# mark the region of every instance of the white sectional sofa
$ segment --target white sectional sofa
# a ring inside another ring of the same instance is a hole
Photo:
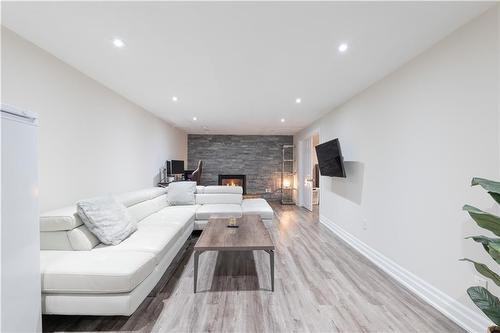
[[[176,206],[169,206],[167,199],[168,188],[153,188],[117,195],[117,199],[124,204],[132,217],[137,223],[137,231],[118,245],[104,245],[88,230],[76,213],[76,205],[44,213],[40,215],[41,245],[42,310],[44,314],[88,315],[131,315],[153,289],[190,236],[193,230],[202,230],[209,218],[217,216],[229,216],[240,217],[246,214],[259,214],[264,221],[273,219],[273,210],[264,199],[242,199],[242,187],[210,186],[198,186],[195,195],[196,205]]]

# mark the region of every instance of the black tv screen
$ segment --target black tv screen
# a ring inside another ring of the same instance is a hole
[[[171,161],[172,169],[172,174],[183,174],[184,172],[184,161],[182,160],[173,160]]]
[[[320,144],[315,147],[319,166],[320,172],[322,176],[341,177],[346,177],[342,154],[341,151],[340,144],[338,139],[336,139]]]

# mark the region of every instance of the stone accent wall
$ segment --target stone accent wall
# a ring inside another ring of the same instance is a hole
[[[293,144],[293,136],[273,135],[206,135],[188,134],[188,169],[195,169],[199,159],[203,161],[202,185],[218,185],[218,174],[242,174],[246,175],[247,194],[263,194],[269,191],[266,196],[272,197],[280,185],[280,178],[282,155],[282,146],[286,144]]]

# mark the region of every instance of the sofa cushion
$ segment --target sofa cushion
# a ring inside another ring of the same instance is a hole
[[[84,225],[81,225],[80,227],[67,231],[67,236],[71,245],[72,249],[78,251],[86,251],[90,250],[96,246],[100,243],[99,239]]]
[[[168,185],[168,189],[167,196],[169,205],[191,205],[195,204],[196,182],[186,181],[180,182],[174,182]]]
[[[145,235],[148,232],[172,234],[172,239],[165,248],[161,251],[157,257],[157,259],[161,261],[164,256],[181,237],[187,233],[191,234],[194,228],[195,217],[194,213],[182,212],[178,211],[175,216],[169,217],[163,216],[159,213],[153,215],[142,221],[138,225],[138,231],[145,231]],[[186,238],[182,241],[185,242]]]
[[[50,211],[40,214],[40,231],[44,232],[55,231],[70,230],[75,228],[83,224],[77,213],[76,205],[66,207]]]
[[[76,205],[66,207],[49,211],[40,214],[40,231],[44,232],[47,231],[53,231],[70,230],[84,224],[78,215]],[[157,204],[162,206],[155,210],[157,211],[167,205],[166,198],[167,188],[155,187],[136,191],[124,193],[116,196],[116,199],[127,207],[129,207],[148,200],[154,199]],[[165,199],[165,203],[159,197],[163,195]]]
[[[156,212],[160,209],[157,202],[153,199],[154,200],[149,200],[141,202],[137,204],[130,206],[126,208],[130,216],[135,223],[139,222],[140,221],[150,215]]]
[[[242,212],[241,205],[235,204],[206,204],[199,207],[196,212],[196,219],[203,220],[208,219],[212,217],[242,217]]]
[[[206,194],[218,194],[222,193],[231,194],[243,194],[243,188],[240,186],[222,186],[218,185],[220,186],[205,186],[203,193]]]
[[[116,196],[117,200],[123,204],[127,207],[129,207],[145,201],[153,199],[168,192],[167,189],[168,188],[158,187],[151,188],[135,191],[124,193]]]
[[[167,194],[163,194],[163,195],[157,197],[151,200],[155,203],[157,209],[156,210],[158,211],[168,206],[168,201]]]
[[[77,203],[77,210],[80,217],[84,223],[89,229],[102,243],[116,245],[120,243],[136,230],[136,225],[132,220],[125,206],[110,196],[84,200]]]
[[[274,213],[272,207],[268,204],[266,200],[261,198],[256,198],[254,199],[244,199],[242,202],[242,210],[243,214],[258,214],[263,219],[273,219]]]
[[[186,224],[190,223],[193,224],[194,222],[196,210],[199,205],[193,205],[189,206],[170,206],[163,209],[149,218],[142,221],[151,223],[149,224],[179,223]],[[155,220],[152,220],[156,217],[160,217]]]
[[[99,253],[92,251],[41,251],[41,263],[42,291],[48,293],[121,293],[131,291],[145,279],[154,269],[156,265],[152,254],[145,252],[117,252]]]
[[[196,194],[196,203],[199,204],[236,204],[240,205],[242,201],[242,195],[240,194],[235,194],[220,193],[216,194]]]
[[[102,244],[100,244],[91,251],[97,253],[129,251],[146,252],[153,254],[157,263],[159,263],[165,254],[186,228],[192,228],[192,223],[166,223],[162,225],[158,224],[154,227],[143,220],[138,225],[138,230],[120,244],[113,246]]]
[[[82,251],[86,251],[90,250],[99,244],[100,242],[97,238],[84,224],[71,230],[40,232],[40,250],[52,250],[69,251],[73,250]]]
[[[189,213],[194,215],[200,206],[200,205],[195,204],[197,205],[174,206],[168,206],[162,209],[158,212],[167,215],[171,215],[172,212],[182,212]]]
[[[45,231],[40,232],[40,250],[52,250],[69,251],[73,250],[72,246],[69,240],[68,235],[66,230],[61,231],[55,231],[43,232]]]
[[[171,226],[176,226],[175,228],[181,227],[186,229],[193,228],[195,217],[195,211],[192,209],[182,209],[185,207],[193,207],[191,206],[172,206],[164,209],[159,212],[152,215],[148,217],[141,221],[138,225],[138,230],[152,230],[156,229],[160,232],[162,232],[162,229],[168,229],[173,227]]]
[[[205,192],[204,191],[205,186],[196,186],[196,192],[197,194],[201,194]]]

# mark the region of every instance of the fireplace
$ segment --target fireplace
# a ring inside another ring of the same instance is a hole
[[[243,189],[243,194],[246,194],[246,175],[233,175],[219,174],[218,179],[218,184],[224,186],[241,186]]]

